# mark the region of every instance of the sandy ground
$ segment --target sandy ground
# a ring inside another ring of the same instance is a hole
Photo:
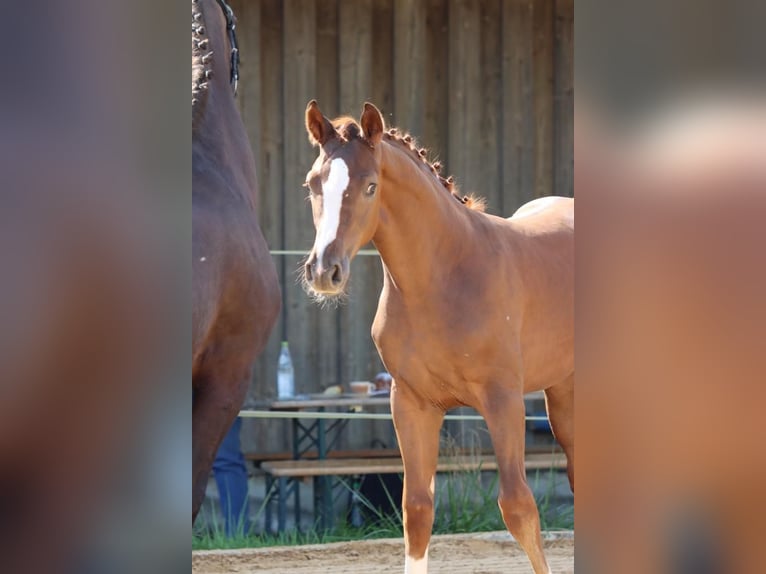
[[[399,539],[380,540],[288,547],[275,547],[259,549],[192,552],[192,574],[256,573],[303,574],[398,573],[403,571],[403,541]],[[431,543],[429,571],[441,574],[494,574],[531,573],[531,568],[525,554],[507,533],[474,534],[434,536]],[[574,540],[572,532],[554,536],[546,536],[545,552],[553,574],[574,573]]]

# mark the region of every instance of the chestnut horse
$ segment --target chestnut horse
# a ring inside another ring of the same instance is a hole
[[[349,261],[369,240],[379,249],[385,278],[371,334],[387,370],[393,375],[391,409],[404,464],[404,494],[405,574],[425,573],[434,512],[434,479],[444,412],[463,405],[475,408],[486,420],[497,457],[500,478],[499,505],[506,526],[525,551],[537,574],[550,572],[542,548],[538,509],[526,481],[524,459],[525,420],[524,393],[544,390],[552,429],[567,456],[570,486],[574,485],[574,438],[573,415],[574,381],[574,261],[573,198],[553,197],[537,199],[521,207],[510,220],[482,213],[483,204],[472,197],[460,197],[452,180],[438,177],[439,165],[426,162],[426,151],[415,149],[411,136],[385,130],[383,118],[375,106],[366,103],[359,124],[349,117],[328,121],[313,100],[306,109],[306,126],[310,141],[321,149],[307,177],[317,237],[304,269],[305,283],[317,298],[342,295],[349,277]]]
[[[193,412],[193,522],[203,500],[210,470],[219,445],[240,409],[250,381],[253,363],[265,345],[279,312],[280,294],[276,269],[257,221],[257,187],[254,160],[243,124],[237,109],[231,83],[236,87],[238,55],[231,9],[221,0],[192,0],[192,105],[193,291],[192,356]]]

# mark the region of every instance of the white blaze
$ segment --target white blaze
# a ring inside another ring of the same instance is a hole
[[[325,249],[335,240],[340,221],[340,217],[343,195],[349,184],[348,166],[343,159],[337,158],[331,161],[330,168],[327,178],[322,182],[323,208],[322,216],[319,225],[315,242],[315,248],[319,265],[321,266]]]
[[[427,574],[428,570],[428,548],[426,548],[426,551],[423,557],[419,559],[416,559],[406,555],[405,564],[405,574]]]

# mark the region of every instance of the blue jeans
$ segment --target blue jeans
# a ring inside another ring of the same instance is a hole
[[[245,463],[240,444],[240,433],[242,422],[241,418],[237,417],[231,427],[220,446],[213,464],[213,470],[219,493],[221,508],[224,518],[225,533],[228,538],[236,534],[248,534],[250,527],[248,505],[248,478]]]

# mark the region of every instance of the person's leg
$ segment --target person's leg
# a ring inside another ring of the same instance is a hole
[[[250,528],[248,506],[248,478],[245,463],[240,444],[241,419],[237,417],[220,446],[213,467],[214,473],[219,492],[221,507],[224,518],[226,536],[230,537],[237,533],[248,533]]]

